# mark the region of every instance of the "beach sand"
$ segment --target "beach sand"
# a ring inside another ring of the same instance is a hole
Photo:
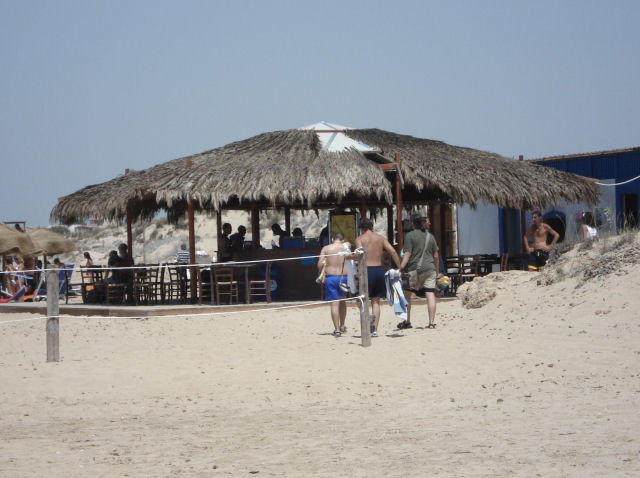
[[[332,337],[328,306],[184,318],[116,319],[60,317],[60,363],[46,363],[45,322],[39,320],[0,324],[0,431],[0,477],[130,477],[301,476],[325,477],[488,476],[640,476],[640,271],[637,262],[621,260],[617,269],[585,279],[575,272],[592,255],[595,262],[602,252],[580,251],[542,274],[516,271],[492,274],[461,289],[461,299],[439,302],[435,329],[426,329],[426,307],[418,304],[412,313],[413,330],[395,330],[396,319],[388,306],[384,306],[379,336],[368,349],[360,346],[358,309],[350,306],[347,319],[348,332],[341,338]],[[34,318],[33,314],[0,314],[0,322]]]

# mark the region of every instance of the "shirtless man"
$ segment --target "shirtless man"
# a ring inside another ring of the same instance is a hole
[[[374,328],[372,334],[373,338],[378,336],[377,332],[380,315],[380,298],[386,298],[387,292],[385,280],[385,272],[382,267],[383,257],[383,252],[386,251],[392,258],[397,268],[399,268],[401,262],[397,253],[391,244],[382,236],[373,232],[373,222],[367,218],[363,218],[359,226],[361,235],[356,238],[356,247],[361,247],[365,250],[367,261],[368,287],[369,298],[371,302],[371,309],[375,317]]]
[[[559,239],[559,234],[548,225],[542,222],[542,216],[539,211],[535,211],[532,216],[533,220],[533,224],[528,229],[526,233],[523,237],[524,247],[526,251],[530,254],[530,259],[528,269],[538,271],[543,269],[549,256],[549,252],[551,248]],[[546,244],[547,234],[551,234],[553,238],[551,244]],[[528,238],[533,236],[533,247],[529,246]]]
[[[330,301],[334,301],[345,297],[346,293],[340,287],[340,282],[346,285],[346,280],[344,268],[345,259],[351,258],[344,255],[334,255],[345,252],[344,243],[344,236],[340,233],[336,233],[331,244],[324,246],[321,250],[317,265],[319,272],[326,262],[325,275],[325,300]],[[346,304],[343,300],[339,302],[331,302],[330,306],[331,316],[334,327],[333,335],[339,337],[345,330]]]

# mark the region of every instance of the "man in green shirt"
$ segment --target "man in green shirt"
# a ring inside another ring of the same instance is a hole
[[[438,260],[438,248],[435,238],[427,231],[422,231],[428,219],[414,213],[411,217],[411,224],[412,230],[404,237],[404,255],[399,270],[408,274],[407,284],[403,284],[404,295],[408,302],[407,311],[407,320],[398,324],[398,328],[403,329],[412,327],[410,320],[411,302],[413,296],[426,291],[429,320],[428,328],[435,328],[435,317],[436,309],[435,292]]]

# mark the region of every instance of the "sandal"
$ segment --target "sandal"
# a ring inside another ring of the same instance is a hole
[[[427,325],[427,328],[431,329],[435,329],[436,328],[436,324],[435,323],[431,323]]]
[[[411,323],[405,320],[397,324],[397,328],[400,329],[405,329],[412,328],[412,327]]]
[[[339,327],[339,331],[342,333],[346,333],[347,329],[346,326],[343,325]]]
[[[340,337],[341,335],[341,334],[340,330],[333,330],[335,331],[331,334],[335,337]]]

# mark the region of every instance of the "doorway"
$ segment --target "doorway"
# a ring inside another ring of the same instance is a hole
[[[623,216],[623,224],[625,228],[636,228],[638,225],[638,194],[622,194]]]

